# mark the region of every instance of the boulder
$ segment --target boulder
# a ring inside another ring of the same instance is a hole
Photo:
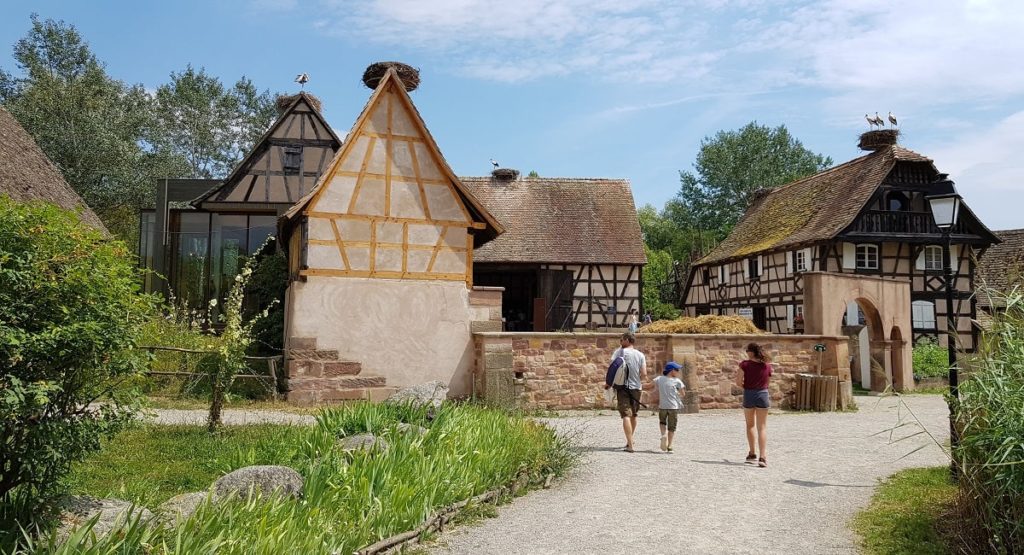
[[[208,497],[208,492],[199,492],[185,493],[173,497],[159,506],[156,511],[162,521],[172,525],[180,521],[188,519]]]
[[[448,385],[440,381],[433,381],[402,389],[393,394],[387,398],[386,402],[397,403],[411,403],[415,405],[431,405],[436,408],[440,408],[443,402],[447,397],[449,389]]]
[[[266,465],[264,466],[253,466],[241,468],[223,476],[214,482],[211,488],[214,498],[220,499],[236,495],[242,497],[246,497],[251,493],[257,496],[266,496],[279,495],[297,498],[301,497],[303,488],[303,479],[300,474],[290,467]]]
[[[421,426],[411,424],[407,423],[400,423],[396,426],[398,431],[403,434],[414,434],[420,436],[426,435],[429,430]]]
[[[144,522],[154,517],[153,513],[144,507],[136,506],[127,501],[116,499],[100,499],[84,496],[73,496],[64,501],[57,531],[57,537],[58,543],[63,543],[77,529],[87,523],[98,515],[98,519],[91,530],[98,538],[126,525],[131,520],[137,518]]]
[[[347,451],[372,451],[374,450],[385,451],[390,447],[386,440],[382,438],[369,433],[364,433],[351,436],[347,436],[339,439],[337,443],[342,450]]]

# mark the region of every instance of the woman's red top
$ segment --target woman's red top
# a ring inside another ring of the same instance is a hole
[[[743,387],[748,390],[761,390],[768,389],[769,379],[772,374],[772,367],[770,363],[765,363],[753,360],[745,360],[739,363],[744,374]]]

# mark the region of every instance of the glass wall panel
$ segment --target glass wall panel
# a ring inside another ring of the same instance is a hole
[[[238,275],[245,263],[248,253],[248,242],[247,215],[234,215],[214,214],[212,229],[213,250],[212,257],[212,280],[214,288],[212,298],[218,299],[218,305],[222,305],[227,296],[236,275]],[[217,309],[215,313],[220,314]]]
[[[266,241],[268,237],[276,235],[277,231],[277,216],[269,215],[253,215],[249,217],[249,243],[250,254],[255,254]]]
[[[177,253],[175,262],[174,279],[170,285],[172,294],[176,296],[178,303],[193,308],[205,308],[208,277],[208,268],[210,244],[210,213],[181,212],[179,216],[179,229],[174,233]]]

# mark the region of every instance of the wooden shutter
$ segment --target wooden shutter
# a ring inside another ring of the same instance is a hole
[[[787,326],[786,331],[787,333],[793,328],[794,324],[794,313],[795,309],[794,305],[790,304],[786,306],[786,320]]]
[[[856,265],[856,245],[852,243],[843,243],[843,269],[855,269]]]
[[[795,252],[790,251],[785,253],[786,265],[786,275],[792,275],[794,272],[794,262]]]
[[[923,271],[926,269],[925,262],[925,254],[928,249],[930,245],[926,245],[922,247],[920,252],[915,262],[915,266],[918,271]]]

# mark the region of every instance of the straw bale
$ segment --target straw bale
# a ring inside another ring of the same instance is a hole
[[[641,328],[640,331],[644,333],[702,334],[761,334],[766,332],[759,329],[748,319],[737,316],[703,315],[696,317],[683,317],[673,320],[659,320]]]

